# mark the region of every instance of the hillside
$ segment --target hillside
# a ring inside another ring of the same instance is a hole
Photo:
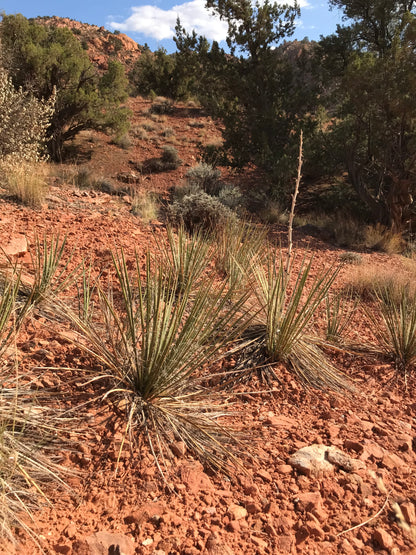
[[[112,33],[104,28],[84,23],[67,18],[62,18],[55,16],[50,17],[42,17],[36,18],[37,22],[46,25],[69,28],[77,37],[86,49],[91,61],[99,70],[104,71],[108,68],[108,59],[116,59],[125,65],[127,72],[132,68],[136,60],[140,57],[141,47],[133,39],[122,33]]]
[[[82,555],[104,553],[236,555],[414,553],[415,549],[416,466],[414,375],[403,376],[381,355],[370,356],[346,351],[330,352],[331,361],[354,383],[354,394],[307,389],[281,362],[274,365],[275,376],[270,383],[261,383],[255,375],[247,384],[239,384],[226,396],[233,401],[232,414],[223,421],[239,430],[243,443],[237,451],[242,465],[229,477],[200,464],[180,440],[173,438],[163,478],[158,471],[148,445],[143,440],[133,444],[125,433],[126,421],[122,406],[103,396],[103,385],[91,380],[102,368],[71,342],[66,323],[35,310],[17,336],[12,359],[39,394],[52,391],[57,407],[75,410],[63,433],[70,445],[57,453],[60,464],[73,472],[65,478],[71,489],[61,491],[45,486],[51,505],[33,513],[33,521],[28,520],[44,552]],[[161,214],[149,222],[131,213],[134,195],[151,191],[166,199],[172,186],[180,184],[189,168],[197,163],[199,143],[215,142],[220,136],[212,121],[194,106],[176,105],[169,115],[149,115],[150,102],[137,97],[128,103],[133,111],[131,144],[121,149],[102,133],[84,132],[75,143],[73,161],[55,166],[48,193],[40,209],[22,207],[0,190],[0,244],[30,275],[31,261],[26,248],[33,251],[36,235],[68,237],[64,257],[72,268],[83,259],[90,260],[95,273],[111,276],[111,253],[122,247],[131,270],[135,251],[143,270],[147,248],[154,254],[166,240],[166,226]],[[414,260],[363,250],[361,266],[344,265],[334,287],[339,291],[360,267],[363,274],[415,276]],[[297,258],[314,251],[313,273],[337,264],[345,251],[296,231],[295,239]],[[161,145],[174,145],[184,165],[171,172],[136,175],[134,165],[159,155]],[[362,345],[376,341],[365,311],[372,305],[367,301],[357,311],[345,337]],[[83,183],[82,189],[75,184],[81,172],[85,176],[111,179],[124,188],[126,175],[130,174],[129,188],[117,196]],[[312,446],[325,457],[320,467],[316,461],[307,470],[291,459],[299,449]],[[36,554],[41,551],[23,532],[17,532],[19,546],[2,545],[0,553]],[[286,241],[286,226],[274,225],[268,228],[269,239]],[[209,370],[230,372],[235,362],[232,357]],[[323,311],[315,317],[315,328],[325,328]],[[242,177],[223,172],[224,177],[238,183]],[[248,189],[256,184],[255,174],[246,185]]]

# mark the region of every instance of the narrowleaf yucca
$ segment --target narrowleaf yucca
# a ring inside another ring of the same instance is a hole
[[[167,238],[168,242],[167,246],[162,246],[161,253],[161,263],[164,267],[165,275],[170,277],[176,284],[176,289],[178,294],[184,291],[189,283],[195,286],[209,265],[211,260],[212,248],[201,230],[197,230],[192,234],[187,233],[183,224],[179,224],[176,234],[171,225],[167,225]]]
[[[311,333],[311,324],[318,308],[325,298],[338,273],[338,269],[331,269],[312,278],[311,273],[313,258],[308,261],[304,257],[297,272],[293,269],[294,259],[284,262],[282,256],[273,253],[266,268],[259,263],[254,270],[255,278],[253,289],[256,300],[260,308],[258,315],[257,340],[264,350],[269,362],[283,362],[293,369],[303,382],[314,387],[329,387],[338,390],[348,387],[348,382],[329,361],[319,345],[319,340]]]
[[[61,477],[63,472],[66,472],[55,455],[57,440],[56,432],[62,418],[56,411],[38,406],[35,391],[28,386],[21,387],[16,381],[2,388],[0,394],[0,537],[6,537],[10,542],[15,542],[14,527],[22,528],[37,543],[37,538],[29,523],[33,517],[33,510],[49,502],[47,495],[51,488],[61,487],[67,488]]]
[[[105,367],[105,377],[111,384],[104,397],[121,397],[126,400],[127,422],[126,430],[134,440],[134,429],[140,429],[147,437],[157,464],[168,451],[168,445],[176,437],[182,439],[193,453],[216,467],[228,469],[228,461],[236,461],[227,448],[233,436],[216,419],[224,413],[225,407],[214,391],[201,387],[201,369],[212,361],[241,331],[246,322],[240,315],[246,298],[231,303],[224,286],[218,289],[214,281],[205,281],[203,286],[195,287],[196,274],[178,289],[178,275],[166,275],[163,265],[153,269],[148,255],[144,279],[137,259],[132,275],[128,271],[124,253],[114,254],[114,266],[120,291],[99,289],[101,312],[105,322],[104,328],[91,319],[83,320],[72,313],[71,318],[80,335],[80,345]]]
[[[344,340],[344,335],[350,324],[358,304],[358,299],[353,299],[352,294],[345,294],[339,293],[333,296],[327,295],[325,300],[326,314],[326,338],[330,343],[337,344],[341,344]]]
[[[403,370],[406,374],[410,370],[414,370],[416,366],[416,295],[410,290],[409,286],[403,285],[398,292],[392,283],[392,285],[380,289],[376,292],[380,319],[375,313],[369,313],[374,326],[374,330],[383,351],[393,359],[398,369]]]
[[[20,283],[20,276],[16,276],[13,271],[11,276],[1,276],[0,279],[0,356],[7,346],[16,326],[11,321],[13,314],[16,309],[16,301]]]
[[[226,225],[221,228],[215,233],[214,238],[216,245],[216,252],[217,266],[220,271],[224,273],[229,285],[230,289],[238,291],[245,287],[250,278],[254,262],[261,258],[261,253],[265,251],[267,238],[267,229],[264,227],[254,226],[253,224],[229,220]]]
[[[45,235],[42,240],[36,235],[35,240],[34,251],[30,253],[33,276],[22,278],[20,292],[27,298],[25,310],[26,312],[41,304],[46,304],[49,300],[53,299],[73,283],[77,277],[78,266],[69,272],[69,267],[71,260],[71,255],[63,264],[62,261],[66,246],[66,236],[61,240],[59,234],[52,237],[49,242]]]

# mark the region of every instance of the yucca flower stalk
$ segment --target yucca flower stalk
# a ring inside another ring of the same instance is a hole
[[[257,319],[259,324],[256,328],[258,346],[263,348],[270,363],[281,362],[291,368],[308,385],[320,388],[327,387],[337,390],[348,388],[348,381],[329,361],[320,347],[318,338],[313,334],[312,325],[317,309],[324,300],[338,273],[338,269],[331,269],[318,275],[311,280],[310,275],[314,258],[303,259],[297,272],[293,268],[294,258],[284,260],[280,252],[277,256],[272,252],[266,269],[261,263],[255,267],[255,280],[253,284],[253,292],[260,309]]]
[[[194,289],[196,276],[181,287],[181,294],[177,295],[179,275],[166,277],[163,266],[153,268],[148,255],[144,280],[138,258],[132,276],[128,271],[123,252],[114,254],[114,265],[120,291],[99,289],[101,311],[105,324],[101,326],[80,318],[73,313],[69,315],[79,334],[79,345],[104,366],[106,372],[102,376],[111,384],[104,397],[121,397],[126,400],[127,416],[126,431],[134,441],[134,430],[140,430],[147,438],[159,468],[161,459],[168,451],[167,447],[174,437],[180,437],[192,452],[217,468],[228,469],[236,460],[227,447],[233,435],[217,421],[224,414],[226,406],[214,391],[201,387],[201,369],[217,358],[224,349],[240,334],[247,322],[241,316],[246,296],[232,303],[225,287],[218,288],[214,281],[207,281]]]

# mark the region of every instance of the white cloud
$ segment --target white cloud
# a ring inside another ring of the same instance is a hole
[[[205,7],[205,0],[191,0],[191,1],[176,5],[169,9],[165,10],[153,5],[136,6],[132,8],[132,15],[122,22],[109,21],[108,26],[127,33],[132,32],[140,33],[158,40],[169,39],[173,37],[175,33],[174,29],[179,16],[182,25],[189,33],[193,28],[198,35],[202,35],[211,40],[221,41],[225,40],[227,32],[227,24],[211,14]],[[301,8],[306,8],[310,6],[307,0],[300,0],[300,4]],[[292,0],[287,0],[288,5],[294,2]]]
[[[132,7],[132,15],[121,23],[110,21],[109,26],[124,32],[137,32],[153,38],[157,40],[169,39],[173,37],[175,33],[174,29],[179,16],[181,24],[188,32],[194,28],[198,35],[203,35],[208,39],[220,41],[225,40],[227,31],[227,24],[219,20],[219,18],[212,16],[205,7],[205,0],[193,0],[177,5],[167,10],[150,5]]]

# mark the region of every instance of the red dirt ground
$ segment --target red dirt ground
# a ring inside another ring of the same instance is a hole
[[[50,492],[52,506],[35,513],[32,525],[45,552],[66,554],[117,553],[111,550],[93,551],[90,537],[97,532],[119,534],[133,542],[133,553],[154,555],[183,554],[321,554],[416,553],[416,454],[414,378],[405,383],[382,358],[371,360],[339,352],[333,360],[354,382],[357,390],[353,397],[305,389],[283,366],[276,369],[279,380],[267,394],[255,380],[236,400],[232,423],[241,429],[252,450],[241,457],[248,474],[239,471],[232,479],[206,469],[179,448],[167,476],[168,488],[156,469],[146,444],[131,448],[126,442],[117,465],[123,430],[121,421],[114,427],[105,421],[113,406],[90,404],[87,422],[70,434],[72,452],[63,454],[63,463],[79,472],[68,480],[73,492]],[[146,224],[131,213],[129,199],[94,191],[78,189],[60,180],[52,184],[42,209],[34,210],[14,204],[3,195],[0,199],[0,245],[4,246],[23,233],[31,243],[36,234],[67,234],[73,265],[84,257],[91,257],[96,267],[110,266],[112,250],[122,247],[129,258],[136,250],[142,258],[165,233],[163,224],[157,220]],[[163,193],[182,179],[190,165],[197,163],[196,139],[207,143],[220,136],[213,123],[184,105],[175,113],[157,120],[148,140],[135,140],[135,146],[126,151],[112,144],[107,136],[90,133],[81,138],[84,153],[77,161],[91,168],[95,175],[115,178],[119,172],[133,171],[128,160],[139,161],[159,155],[159,146],[168,142],[159,135],[167,127],[174,129],[175,146],[185,164],[173,172],[147,176],[134,186]],[[56,332],[55,326],[34,315],[18,338],[17,348],[22,370],[35,373],[37,367],[62,367],[43,372],[39,387],[57,388],[65,393],[65,403],[74,404],[94,393],[93,386],[82,386],[89,360]],[[361,462],[349,470],[336,466],[331,474],[304,476],[287,463],[296,450],[314,444],[338,447],[350,457]],[[337,263],[341,249],[294,233],[300,254],[309,243],[315,253],[314,270]],[[409,269],[403,257],[364,252],[363,262],[403,274]],[[370,342],[371,334],[363,312],[359,310],[348,336],[356,342]],[[18,531],[19,546],[4,545],[0,553],[35,554],[41,550]],[[135,125],[149,121],[147,101],[131,100]],[[392,509],[395,502],[400,505],[408,525],[404,530]],[[338,288],[347,279],[352,266],[345,266],[337,281]],[[204,128],[189,127],[189,120],[203,122]],[[83,157],[87,149],[92,150],[90,161]]]

